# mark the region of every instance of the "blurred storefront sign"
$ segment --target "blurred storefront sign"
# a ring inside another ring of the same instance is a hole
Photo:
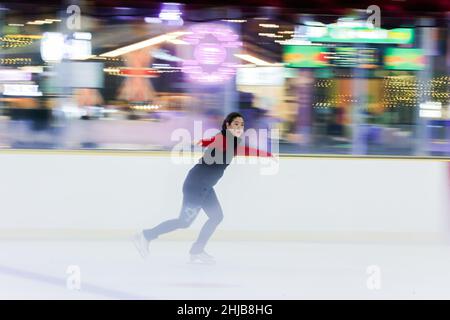
[[[397,70],[424,70],[425,66],[425,60],[424,55],[422,49],[414,48],[387,48],[385,52],[385,56],[384,60],[386,69]]]
[[[329,56],[330,64],[337,67],[344,67],[369,69],[373,69],[378,67],[378,49],[374,48],[345,47],[333,47]]]
[[[236,81],[237,85],[244,85],[267,86],[284,86],[284,67],[251,67],[249,68],[238,68],[237,70]]]
[[[239,36],[231,27],[215,23],[212,24],[206,23],[192,26],[189,30],[190,32],[183,40],[190,44],[183,53],[187,56],[183,62],[183,66],[182,71],[187,74],[189,79],[195,82],[210,84],[220,83],[232,78],[236,72],[237,63],[235,55],[242,44]]]
[[[356,43],[373,43],[396,44],[409,44],[413,42],[414,38],[414,30],[410,28],[397,28],[389,30],[380,28],[357,27],[342,26],[335,24],[324,26],[299,26],[296,28],[295,37],[304,37],[310,41],[315,42],[328,42],[333,43],[337,42]]]
[[[378,67],[378,49],[376,48],[335,47],[313,46],[287,45],[284,48],[284,62],[286,63],[286,67],[299,68],[318,68],[330,66],[339,67],[345,67],[373,69]]]
[[[286,67],[301,68],[319,68],[328,66],[327,54],[328,50],[326,47],[320,46],[308,46],[286,45],[284,49],[283,59],[286,64]]]
[[[65,39],[63,33],[53,32],[45,32],[41,41],[40,51],[42,59],[47,62],[59,62],[63,59],[65,50],[64,45]]]
[[[92,52],[91,37],[92,37],[91,33],[81,32],[76,32],[69,37],[59,32],[45,32],[41,41],[41,45],[40,50],[42,59],[47,62],[59,62],[64,59],[79,60],[83,60],[91,56]]]
[[[156,70],[151,68],[119,68],[119,74],[122,75],[127,76],[146,77],[156,77],[158,74]]]
[[[42,91],[41,93],[38,89],[38,85],[24,84],[4,84],[3,87],[3,95],[8,96],[42,96]]]
[[[442,111],[442,103],[438,102],[427,101],[429,102],[421,103],[420,106],[420,117],[425,118],[441,118],[443,114]]]

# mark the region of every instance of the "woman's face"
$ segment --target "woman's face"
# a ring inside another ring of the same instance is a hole
[[[241,117],[236,117],[231,123],[227,123],[227,129],[236,137],[240,137],[244,131],[244,119]]]

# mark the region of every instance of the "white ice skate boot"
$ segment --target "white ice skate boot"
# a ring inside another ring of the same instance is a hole
[[[190,263],[197,264],[215,264],[215,258],[205,252],[202,252],[198,254],[191,254],[190,257]]]
[[[149,241],[144,236],[143,232],[140,232],[133,236],[133,242],[136,248],[142,257],[142,258],[146,259],[149,254]]]

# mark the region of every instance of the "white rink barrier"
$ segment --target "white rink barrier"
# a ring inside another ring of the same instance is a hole
[[[449,162],[444,160],[301,157],[281,157],[278,161],[279,169],[276,175],[261,175],[261,164],[233,164],[228,167],[222,179],[215,187],[224,212],[225,218],[214,236],[215,240],[265,240],[338,241],[447,242],[449,231]],[[141,229],[152,227],[163,220],[176,217],[181,207],[183,181],[192,164],[175,164],[168,153],[83,151],[25,151],[6,150],[0,152],[0,194],[1,200],[0,239],[122,239]],[[193,239],[207,216],[201,213],[190,229],[175,232],[161,238],[170,239]]]

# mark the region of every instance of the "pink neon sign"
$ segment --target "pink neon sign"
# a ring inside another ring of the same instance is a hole
[[[238,35],[230,28],[224,25],[218,24],[200,24],[192,26],[189,30],[190,34],[183,39],[190,44],[192,48],[189,58],[183,61],[182,71],[186,73],[190,79],[197,82],[213,84],[223,82],[229,79],[235,74],[237,64],[234,55],[242,45]]]

